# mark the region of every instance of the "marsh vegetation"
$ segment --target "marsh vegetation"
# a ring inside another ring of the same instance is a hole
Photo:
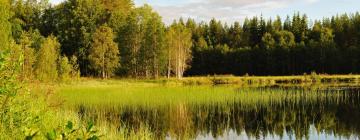
[[[84,121],[93,121],[107,133],[107,138],[112,139],[133,137],[134,134],[149,139],[165,139],[169,138],[180,139],[205,139],[209,138],[226,139],[278,139],[282,138],[297,139],[307,139],[336,138],[354,139],[359,138],[360,121],[356,118],[360,117],[360,91],[359,87],[337,85],[319,86],[314,85],[300,86],[287,86],[283,85],[277,86],[249,87],[230,85],[210,86],[212,85],[194,86],[167,85],[159,83],[139,82],[128,82],[119,80],[107,81],[88,80],[75,85],[64,85],[59,88],[57,98],[63,99],[63,110],[74,112]]]

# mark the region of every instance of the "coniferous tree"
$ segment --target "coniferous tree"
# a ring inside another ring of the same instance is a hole
[[[279,31],[282,30],[282,22],[280,16],[277,16],[275,21],[273,22],[273,26],[275,31]]]
[[[141,78],[156,78],[162,76],[176,74],[194,75],[227,74],[243,75],[247,73],[251,75],[276,75],[301,74],[316,71],[322,73],[337,74],[360,73],[360,58],[358,54],[360,46],[360,13],[338,15],[328,18],[324,18],[309,24],[307,16],[296,13],[282,21],[278,15],[274,20],[259,17],[247,18],[243,21],[239,21],[232,24],[223,23],[219,20],[213,19],[209,22],[196,23],[194,19],[179,19],[175,26],[183,26],[181,30],[172,25],[167,27],[161,21],[161,17],[151,7],[147,5],[136,8],[131,0],[69,0],[57,5],[49,5],[46,0],[35,1],[31,0],[16,0],[9,4],[4,3],[9,1],[3,0],[0,9],[1,13],[0,20],[0,33],[1,49],[10,44],[8,35],[12,35],[16,44],[12,43],[14,55],[24,55],[22,71],[26,79],[31,78],[32,64],[35,69],[35,75],[38,75],[37,69],[39,63],[38,59],[40,55],[39,51],[44,51],[44,42],[44,37],[52,34],[57,37],[61,45],[58,50],[58,77],[61,77],[60,67],[62,60],[60,56],[75,58],[70,60],[73,68],[71,75],[78,75],[78,69],[82,71],[83,75],[93,75],[99,72],[89,68],[92,64],[89,58],[95,31],[106,22],[114,33],[114,41],[118,44],[118,49],[121,53],[118,64],[123,64],[115,72],[120,76],[125,76]],[[177,41],[183,31],[189,32],[190,44],[190,48],[184,56],[180,51],[167,46],[183,46],[187,43],[176,45]],[[179,69],[175,65],[177,60],[186,66]]]

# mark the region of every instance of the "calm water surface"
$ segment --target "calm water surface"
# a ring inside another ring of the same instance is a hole
[[[360,136],[360,88],[354,87],[339,87],[315,88],[310,89],[289,87],[280,89],[285,90],[289,98],[284,99],[280,102],[272,102],[272,99],[263,99],[257,95],[256,101],[249,103],[233,101],[226,103],[208,103],[210,104],[182,103],[149,108],[137,106],[123,107],[119,112],[106,112],[106,121],[119,124],[119,127],[125,127],[131,130],[136,130],[143,126],[147,126],[154,135],[159,139],[253,139],[345,139],[351,139],[358,140]],[[79,105],[78,110],[80,115],[86,116],[96,120],[97,118],[93,111],[84,107]],[[256,88],[257,93],[247,93],[250,100],[256,94],[262,94],[262,91],[279,90],[280,87]],[[241,90],[241,88],[234,88],[235,92]],[[301,98],[291,98],[294,94]],[[276,99],[276,94],[272,98]]]

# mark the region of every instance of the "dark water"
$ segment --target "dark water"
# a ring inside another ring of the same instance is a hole
[[[282,90],[289,90],[289,95],[294,94],[315,94],[315,96],[309,97],[305,96],[301,99],[294,99],[290,98],[281,102],[269,102],[265,103],[261,100],[251,104],[239,102],[233,102],[219,104],[215,103],[203,104],[186,103],[166,106],[162,106],[157,108],[137,107],[124,107],[121,111],[115,112],[105,112],[107,121],[119,124],[119,128],[124,126],[130,130],[136,130],[143,126],[147,126],[157,139],[356,139],[360,139],[360,89],[352,87],[330,87],[328,88],[306,90],[302,88],[282,88]],[[80,114],[92,114],[90,110],[80,107]],[[96,120],[95,114],[92,118]]]

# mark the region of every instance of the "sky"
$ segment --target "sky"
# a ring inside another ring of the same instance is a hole
[[[360,0],[135,0],[135,5],[140,6],[144,4],[149,4],[163,17],[163,21],[168,24],[172,22],[175,19],[179,19],[180,17],[187,18],[192,18],[199,22],[202,21],[208,21],[215,18],[224,22],[231,23],[238,21],[242,23],[246,17],[260,16],[262,15],[265,19],[274,18],[278,15],[284,19],[288,15],[292,15],[296,12],[300,12],[302,14],[307,14],[310,20],[321,19],[324,17],[330,17],[337,14],[360,12]],[[49,0],[55,4],[63,0]]]

